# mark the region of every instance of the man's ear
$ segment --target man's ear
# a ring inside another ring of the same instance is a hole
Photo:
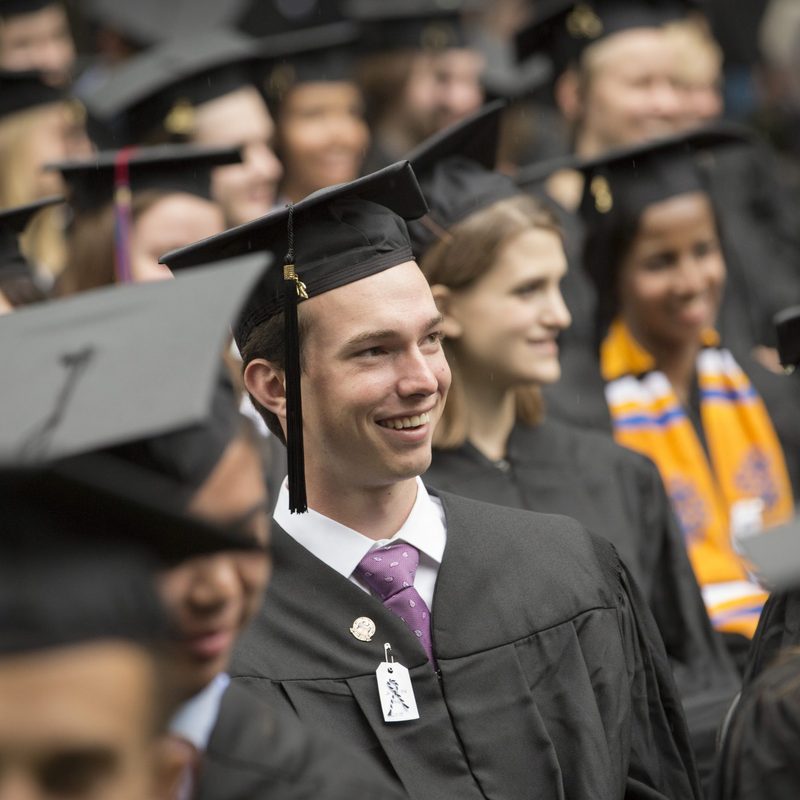
[[[569,68],[559,76],[555,83],[554,94],[557,105],[563,116],[570,124],[575,125],[583,116],[583,105],[581,81],[578,71],[574,68]]]
[[[458,320],[455,308],[454,295],[450,288],[440,284],[436,284],[431,287],[431,291],[438,309],[443,316],[442,326],[442,331],[445,337],[451,339],[460,338],[463,332],[462,323]]]
[[[283,370],[276,367],[270,362],[264,359],[254,359],[246,365],[244,372],[244,381],[246,389],[258,402],[262,406],[285,422],[286,410],[285,376]]]

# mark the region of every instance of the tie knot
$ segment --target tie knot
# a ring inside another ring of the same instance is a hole
[[[354,571],[356,576],[383,600],[413,585],[419,561],[419,551],[412,546],[404,543],[397,543],[373,550],[364,556]]]

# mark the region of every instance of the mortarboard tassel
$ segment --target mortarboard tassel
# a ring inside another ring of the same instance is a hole
[[[130,157],[135,148],[129,147],[120,150],[115,159],[114,180],[115,251],[115,266],[117,283],[132,283],[132,275],[130,261],[130,239],[132,224],[132,199],[130,185],[129,165]]]
[[[299,332],[298,326],[297,307],[300,300],[308,297],[305,285],[297,276],[294,261],[293,205],[289,205],[288,226],[288,248],[284,265],[284,289],[286,406],[287,431],[286,435],[288,471],[289,505],[291,513],[303,513],[307,511],[306,487],[305,482],[301,394],[300,383]]]

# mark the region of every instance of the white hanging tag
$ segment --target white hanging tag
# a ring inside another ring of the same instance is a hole
[[[384,644],[386,660],[380,664],[376,671],[376,676],[380,701],[385,722],[390,723],[419,719],[419,714],[408,669],[395,661],[390,655],[391,648],[390,644]]]

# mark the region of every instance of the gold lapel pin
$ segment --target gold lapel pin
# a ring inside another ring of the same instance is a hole
[[[355,619],[349,630],[354,637],[360,641],[368,642],[371,641],[376,631],[375,623],[369,617],[360,617]]]

